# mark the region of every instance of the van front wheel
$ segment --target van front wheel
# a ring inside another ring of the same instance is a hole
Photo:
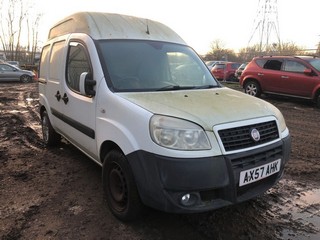
[[[143,205],[140,198],[134,179],[130,166],[124,154],[117,150],[112,150],[104,158],[102,174],[103,187],[106,197],[108,205],[110,209],[114,216],[123,221],[130,221],[139,218],[142,213],[143,209]]]
[[[46,111],[45,110],[42,114],[41,119],[42,130],[43,138],[44,143],[48,146],[54,146],[58,144],[61,140],[61,136],[54,130],[49,119],[48,115]]]

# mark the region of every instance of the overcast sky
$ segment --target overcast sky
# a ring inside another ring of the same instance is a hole
[[[258,37],[258,32],[253,30],[257,20],[258,5],[259,1],[266,2],[261,0],[178,0],[95,0],[33,0],[37,3],[35,11],[43,12],[40,31],[40,37],[43,42],[45,41],[50,27],[55,23],[65,17],[75,12],[82,11],[97,11],[114,13],[118,13],[152,19],[163,23],[167,25],[177,32],[184,40],[200,54],[204,54],[210,49],[210,45],[214,40],[219,39],[223,42],[224,47],[236,50],[247,46],[249,40],[253,32],[257,33],[253,35]],[[277,0],[278,19],[280,38],[282,42],[292,42],[307,49],[315,48],[320,39],[319,18],[319,14],[320,0],[314,0],[294,1],[292,0]]]

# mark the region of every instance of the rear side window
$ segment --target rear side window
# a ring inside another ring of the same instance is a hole
[[[216,69],[225,69],[225,64],[217,64],[213,67]]]
[[[41,57],[40,65],[39,78],[43,78],[45,79],[47,75],[48,69],[48,62],[50,47],[50,45],[46,45],[48,46],[44,46],[42,50]]]
[[[278,59],[273,59],[271,60],[267,60],[265,64],[263,66],[264,69],[277,70],[281,70],[281,68],[283,61],[282,61]]]
[[[3,71],[8,72],[12,72],[16,69],[8,65],[4,65],[4,64],[0,66],[0,69]]]
[[[68,54],[67,59],[66,80],[69,87],[69,88],[78,93],[80,93],[80,85],[79,87],[80,79],[80,75],[85,72],[90,73],[92,73],[91,68],[91,66],[87,52],[84,46],[81,44],[77,42],[71,42],[69,46]]]
[[[256,64],[262,68],[263,68],[263,67],[265,64],[267,60],[268,59],[258,59],[254,62],[256,62]]]
[[[60,81],[61,78],[62,80],[63,75],[61,70],[63,65],[63,50],[65,43],[65,41],[61,41],[53,44],[52,48],[52,52],[50,58],[50,66],[49,74],[50,80],[53,80]]]

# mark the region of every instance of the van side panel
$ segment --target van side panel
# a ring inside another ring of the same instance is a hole
[[[59,101],[59,94],[61,98],[61,94],[62,92],[61,85],[60,81],[62,76],[63,76],[64,70],[63,62],[64,58],[65,44],[65,40],[61,40],[52,44],[52,48],[51,53],[49,59],[49,64],[47,76],[46,89],[46,96],[50,104],[47,108],[47,112],[49,113],[51,123],[54,128],[58,131],[61,121],[56,115],[52,115],[53,112],[61,112],[61,99]]]

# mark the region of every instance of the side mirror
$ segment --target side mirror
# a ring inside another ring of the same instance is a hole
[[[84,95],[91,96],[95,96],[96,92],[94,89],[95,84],[96,86],[96,81],[92,79],[91,73],[86,72],[82,72],[80,76],[80,84],[79,82],[80,89],[80,93]]]
[[[307,68],[304,70],[304,74],[310,76],[314,73],[313,72],[312,69]]]

